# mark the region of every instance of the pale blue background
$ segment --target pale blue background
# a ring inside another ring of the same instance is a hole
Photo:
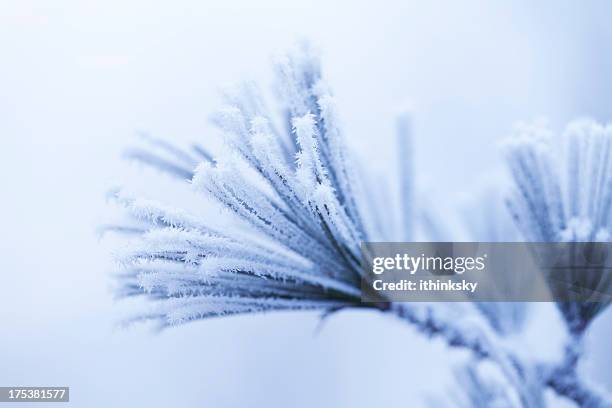
[[[310,38],[322,49],[326,73],[336,91],[350,142],[374,168],[384,171],[393,148],[384,141],[392,135],[393,113],[399,105],[411,104],[415,115],[418,182],[420,189],[449,203],[484,178],[503,180],[503,168],[495,143],[510,132],[513,122],[546,115],[556,129],[573,117],[588,114],[606,122],[612,118],[612,4],[604,1],[424,2],[292,1],[218,1],[59,1],[2,0],[0,7],[0,168],[2,231],[0,238],[0,385],[70,385],[72,407],[393,406],[421,406],[425,394],[440,394],[451,381],[451,362],[461,359],[462,353],[449,353],[440,341],[428,341],[400,322],[368,312],[343,313],[329,319],[317,335],[317,315],[298,313],[240,317],[195,323],[155,335],[142,328],[114,329],[120,313],[110,297],[108,244],[95,236],[95,228],[109,218],[103,193],[118,182],[155,188],[151,174],[122,163],[119,155],[139,128],[181,142],[215,138],[206,116],[218,105],[217,90],[222,84],[245,77],[270,81],[270,56],[301,37]],[[609,343],[612,319],[610,311],[596,322],[588,339],[586,373],[611,388]],[[534,336],[526,340],[530,349],[545,353],[556,340],[558,323],[544,315]]]

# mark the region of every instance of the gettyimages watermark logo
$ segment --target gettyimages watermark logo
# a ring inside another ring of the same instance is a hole
[[[574,243],[496,243],[474,242],[410,243],[367,242],[362,244],[362,301],[367,302],[394,301],[482,301],[489,302],[556,301],[609,302],[612,298],[612,244],[596,242]]]

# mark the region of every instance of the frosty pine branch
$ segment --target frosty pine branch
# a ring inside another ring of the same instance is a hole
[[[517,189],[509,200],[509,206],[516,222],[526,239],[537,242],[576,241],[580,242],[609,241],[612,227],[612,127],[599,125],[587,119],[569,124],[562,137],[563,141],[561,149],[555,149],[552,132],[541,125],[521,125],[517,130],[517,135],[507,143],[508,160]],[[608,305],[604,302],[563,302],[558,305],[571,333],[579,338],[591,321]],[[598,275],[596,282],[592,282],[590,287],[606,292],[612,285],[611,279],[601,279]],[[553,159],[558,156],[565,157],[560,164]]]
[[[130,237],[130,244],[117,255],[120,266],[118,295],[147,297],[155,306],[141,319],[153,319],[165,326],[208,317],[280,310],[336,310],[347,307],[368,307],[395,314],[424,334],[442,338],[451,346],[470,349],[478,359],[494,362],[510,385],[520,406],[543,406],[542,388],[548,387],[584,406],[610,407],[610,398],[589,388],[577,375],[574,364],[545,367],[534,361],[523,361],[503,344],[508,330],[519,330],[520,326],[499,323],[520,308],[465,305],[451,308],[444,305],[391,303],[369,304],[360,303],[360,242],[371,240],[413,240],[415,221],[411,162],[401,162],[399,173],[401,220],[390,219],[366,188],[346,148],[334,98],[322,76],[318,58],[308,46],[303,46],[276,62],[277,84],[284,113],[281,121],[271,115],[254,83],[244,84],[225,94],[225,104],[212,118],[223,133],[227,148],[215,157],[198,144],[187,151],[146,135],[142,137],[149,147],[129,150],[126,155],[190,183],[195,191],[215,200],[238,220],[238,224],[215,230],[207,219],[173,206],[131,196],[121,191],[113,191],[110,196],[125,209],[132,223],[112,228]],[[513,214],[526,239],[537,241],[609,239],[611,192],[610,129],[586,122],[569,127],[567,139],[572,148],[566,162],[569,177],[563,189],[542,130],[526,128],[508,146],[509,161],[518,191],[509,201]],[[601,308],[570,304],[558,305],[576,338]],[[401,115],[398,121],[398,149],[404,159],[411,154],[409,116]]]

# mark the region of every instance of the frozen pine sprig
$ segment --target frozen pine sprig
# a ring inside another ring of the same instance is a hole
[[[256,86],[250,82],[225,91],[224,105],[212,118],[222,132],[227,146],[214,160],[201,147],[185,152],[149,137],[145,140],[162,153],[152,153],[144,149],[132,149],[127,153],[130,157],[190,181],[195,191],[213,199],[238,221],[237,226],[214,230],[200,217],[156,202],[128,197],[123,193],[113,192],[113,198],[127,209],[133,220],[138,237],[116,255],[122,267],[120,293],[126,295],[144,294],[157,304],[149,317],[171,324],[210,316],[284,309],[335,309],[350,305],[358,306],[360,297],[360,242],[367,237],[354,187],[356,183],[343,140],[334,99],[321,77],[318,59],[308,48],[304,47],[277,62],[278,86],[288,119],[285,128],[269,113]]]
[[[511,212],[524,237],[528,240],[538,242],[582,242],[609,241],[612,224],[612,127],[604,126],[589,120],[580,120],[569,124],[561,137],[555,137],[551,131],[541,124],[520,125],[517,129],[515,136],[508,141],[506,147],[508,161],[516,187],[508,202]],[[559,307],[567,322],[571,332],[579,336],[595,316],[606,306],[607,302],[560,302]],[[589,287],[607,293],[612,284],[611,280],[589,274],[599,280],[589,283]],[[575,282],[581,270],[568,270],[568,281]]]
[[[192,190],[221,206],[232,220],[215,227],[216,213],[199,214],[180,206],[132,196],[118,189],[108,195],[125,209],[128,222],[108,228],[127,234],[130,240],[116,255],[119,266],[117,295],[146,298],[154,306],[135,319],[154,320],[166,326],[208,317],[280,310],[322,310],[328,312],[347,307],[370,307],[392,314],[414,326],[421,334],[442,338],[450,346],[468,349],[477,359],[493,361],[524,406],[541,406],[531,389],[533,364],[521,360],[504,341],[506,331],[494,326],[490,315],[471,304],[456,304],[361,303],[361,241],[413,240],[416,221],[412,180],[410,117],[403,113],[398,119],[399,172],[400,220],[389,216],[388,193],[366,194],[362,182],[372,177],[351,162],[339,119],[335,99],[322,77],[318,56],[307,46],[302,46],[293,52],[278,59],[276,66],[279,106],[283,112],[280,119],[272,115],[255,83],[245,83],[225,91],[223,104],[212,118],[223,134],[226,147],[214,157],[198,145],[184,151],[152,137],[143,138],[150,148],[128,150],[129,157],[190,183]],[[558,366],[543,367],[535,384],[549,387],[577,401],[584,397],[605,405],[608,400],[595,394],[577,378],[571,367],[553,382],[551,378]],[[545,235],[559,226],[556,217],[536,231]],[[171,193],[164,198],[172,203],[177,202]],[[495,312],[495,319],[506,318]]]

